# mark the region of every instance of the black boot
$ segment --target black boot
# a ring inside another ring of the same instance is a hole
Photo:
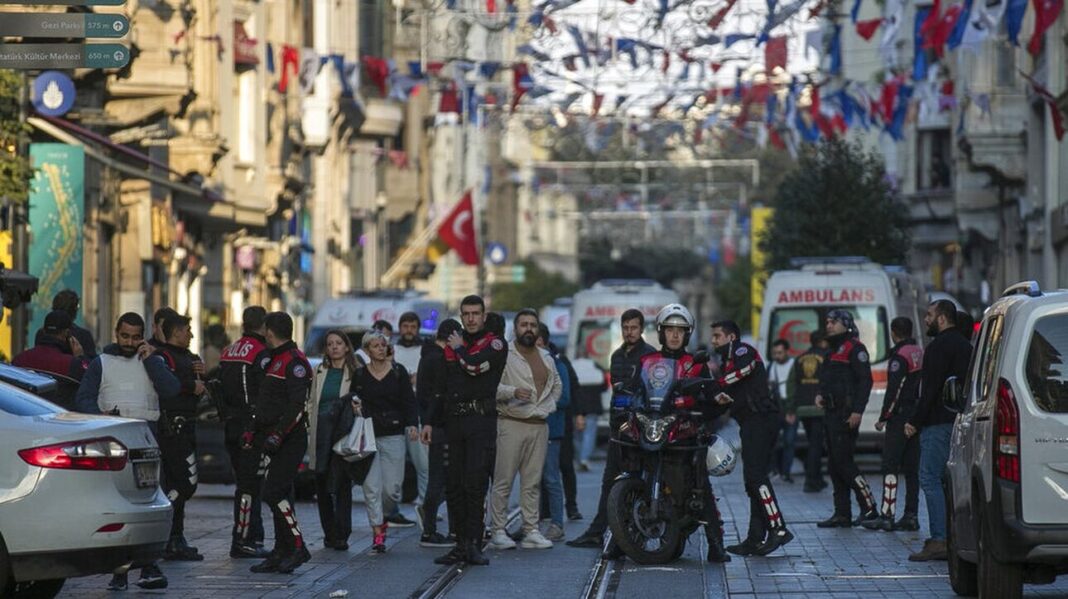
[[[835,514],[826,520],[817,523],[817,527],[822,528],[831,528],[840,527],[847,528],[852,526],[852,521],[850,515]]]
[[[734,545],[728,546],[724,549],[728,552],[743,557],[752,555],[756,548],[762,544],[762,541],[747,538],[739,543]]]
[[[283,559],[278,563],[277,570],[280,573],[288,574],[293,572],[297,568],[311,559],[311,555],[305,546],[301,546]]]
[[[869,530],[878,530],[889,531],[893,530],[893,520],[891,516],[881,515],[874,518],[864,519],[860,525]]]
[[[893,530],[910,531],[919,531],[919,524],[917,514],[905,512],[901,519],[896,522],[893,527]]]
[[[465,562],[467,557],[466,550],[466,543],[461,540],[457,540],[455,546],[447,553],[435,559],[434,563],[441,565],[452,565]]]
[[[475,566],[484,566],[489,565],[490,561],[483,553],[481,543],[477,541],[468,541],[466,549],[466,563]]]
[[[277,572],[279,564],[282,561],[283,557],[279,549],[277,548],[269,553],[265,560],[250,567],[250,571],[254,573],[266,573]]]
[[[263,548],[255,545],[243,543],[234,540],[231,545],[229,556],[233,559],[261,559],[266,558],[269,552]]]
[[[753,555],[762,556],[766,556],[793,540],[794,537],[790,531],[784,528],[770,530],[766,540],[753,551]]]
[[[201,561],[205,558],[194,548],[189,546],[182,536],[172,536],[164,550],[163,559],[170,561]]]
[[[724,548],[722,536],[717,535],[707,537],[708,548],[707,557],[707,561],[711,563],[726,563],[731,561],[731,557]]]
[[[872,509],[863,513],[851,522],[852,526],[860,526],[864,521],[877,519],[880,517],[878,512],[874,509]]]

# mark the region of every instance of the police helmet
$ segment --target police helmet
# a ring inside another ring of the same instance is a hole
[[[726,476],[732,472],[737,462],[737,452],[733,445],[726,439],[718,435],[713,435],[710,441],[708,449],[706,453],[706,465],[709,476]]]
[[[665,340],[664,329],[668,327],[677,327],[685,329],[685,334],[683,343],[683,347],[689,344],[690,337],[695,327],[695,321],[691,312],[683,305],[677,303],[673,303],[665,306],[661,309],[656,318],[656,325],[659,336],[659,340],[662,346],[665,344]]]

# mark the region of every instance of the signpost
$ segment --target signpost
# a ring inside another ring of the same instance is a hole
[[[49,44],[45,43],[13,44],[2,43],[0,47],[0,68],[15,69],[64,69],[87,68],[114,69],[128,65],[130,55],[128,48],[121,44]]]
[[[45,38],[122,38],[129,32],[129,22],[126,16],[114,14],[76,13],[2,13],[0,20],[0,37]]]

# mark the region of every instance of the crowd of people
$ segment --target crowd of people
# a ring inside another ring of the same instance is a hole
[[[459,319],[442,321],[433,340],[420,339],[418,315],[402,314],[394,344],[392,323],[380,321],[357,341],[341,329],[325,334],[322,363],[314,369],[294,341],[291,316],[252,305],[242,313],[242,336],[211,356],[211,367],[189,350],[193,336],[189,318],[165,307],[153,314],[151,332],[140,315],[130,312],[116,319],[113,342],[98,350],[90,332],[75,325],[79,296],[65,290],[57,295],[32,348],[15,357],[13,364],[49,373],[59,381],[56,402],[70,410],[143,419],[156,437],[161,453],[161,487],[175,508],[164,560],[198,561],[205,558],[184,536],[185,505],[197,490],[196,427],[198,402],[209,397],[225,425],[225,441],[236,483],[230,558],[261,558],[251,571],[290,573],[311,558],[294,509],[293,486],[302,462],[313,474],[325,547],[345,551],[351,534],[353,485],[360,485],[373,538],[371,552],[385,553],[389,528],[422,526],[421,546],[450,548],[436,563],[488,565],[485,549],[547,549],[565,538],[565,520],[581,520],[576,501],[575,464],[587,469],[595,439],[602,387],[584,387],[533,309],[520,310],[514,320],[515,339],[504,341],[505,320],[475,295],[462,299]],[[712,370],[699,369],[713,384],[693,399],[711,414],[729,413],[740,425],[743,478],[751,509],[745,538],[724,548],[722,522],[711,485],[704,487],[709,561],[730,561],[730,555],[766,556],[791,540],[772,482],[791,483],[797,431],[803,425],[809,445],[804,464],[804,492],[823,491],[822,453],[827,454],[835,511],[820,528],[859,526],[874,530],[918,530],[918,491],[925,492],[931,537],[910,560],[946,559],[945,516],[940,474],[948,455],[952,417],[938,399],[946,378],[965,374],[970,353],[969,331],[957,325],[968,317],[945,300],[929,305],[925,321],[932,342],[924,351],[908,318],[894,318],[885,399],[876,428],[885,432],[881,504],[854,463],[857,432],[872,386],[870,359],[849,310],[831,310],[806,351],[791,359],[788,341],[775,340],[768,365],[732,321],[714,322],[710,337],[718,359]],[[629,404],[627,388],[650,355],[693,361],[685,348],[696,326],[690,312],[674,303],[657,315],[660,350],[644,341],[645,315],[628,309],[619,319],[624,343],[612,354],[609,376],[613,393],[610,428],[614,435]],[[597,512],[586,531],[566,544],[578,547],[604,548],[607,497],[621,470],[618,445],[609,444]],[[333,448],[353,430],[358,418],[371,423],[376,451],[360,460],[343,459]],[[407,460],[417,472],[416,522],[404,517],[399,509]],[[515,536],[506,531],[509,497],[517,476],[522,526]],[[163,589],[168,583],[158,563],[142,567],[138,586]],[[274,548],[266,550],[262,508],[265,503],[273,519]],[[905,513],[895,521],[898,476],[906,482]],[[114,574],[111,589],[127,589],[127,574]],[[442,502],[448,514],[446,531],[437,530]],[[622,557],[620,549],[609,543],[605,556]],[[851,493],[861,508],[853,519]]]

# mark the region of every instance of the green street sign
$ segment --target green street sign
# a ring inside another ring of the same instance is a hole
[[[30,43],[28,44],[0,44],[0,68],[25,70],[48,69],[97,68],[106,69],[120,68],[128,65],[130,58],[130,50],[122,44],[50,44]]]
[[[121,6],[125,4],[127,0],[3,0],[0,5],[6,4],[11,5],[31,5],[54,6]]]
[[[130,27],[128,19],[122,15],[86,13],[0,13],[0,37],[47,38],[122,38],[129,32]]]

